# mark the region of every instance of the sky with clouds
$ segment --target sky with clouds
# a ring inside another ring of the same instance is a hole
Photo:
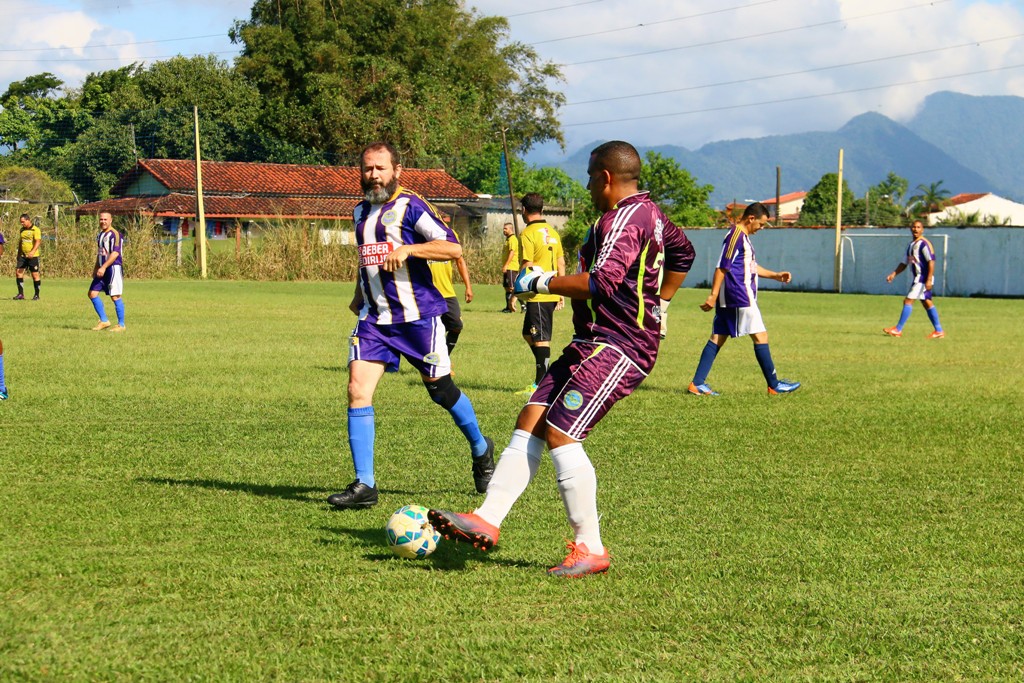
[[[622,138],[641,145],[676,144],[694,149],[710,141],[838,128],[854,116],[871,110],[901,121],[911,117],[928,94],[946,89],[969,94],[1024,96],[1024,1],[1014,0],[467,0],[466,6],[480,14],[508,16],[510,39],[531,45],[542,58],[562,66],[567,104],[560,112],[569,152],[599,139]],[[0,23],[8,28],[0,54],[0,92],[12,81],[48,70],[75,87],[87,74],[142,60],[211,53],[230,62],[239,50],[225,35],[234,20],[247,17],[252,0],[0,0]]]

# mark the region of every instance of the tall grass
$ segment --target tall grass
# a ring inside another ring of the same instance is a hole
[[[282,220],[269,223],[259,236],[249,238],[208,240],[207,276],[214,279],[266,281],[354,281],[358,262],[354,246],[322,243],[318,230],[307,222]],[[133,279],[164,279],[197,278],[200,274],[195,241],[190,237],[182,238],[180,245],[180,266],[175,236],[143,219],[132,220],[116,217],[115,226],[125,236],[124,270]],[[77,222],[70,216],[61,218],[57,228],[52,223],[40,225],[44,237],[40,257],[43,277],[70,278],[88,277],[94,267],[98,227],[94,218],[86,217]],[[468,238],[464,244],[464,256],[474,282],[495,284],[500,282],[501,253],[499,248],[484,249],[479,238]],[[12,246],[16,228],[7,227],[4,232]]]

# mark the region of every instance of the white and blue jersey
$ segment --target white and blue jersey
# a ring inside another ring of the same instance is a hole
[[[122,266],[123,241],[122,237],[116,229],[105,230],[100,232],[97,238],[97,268],[103,266],[112,253],[117,252],[117,255],[111,266]]]
[[[725,278],[716,303],[718,307],[731,308],[744,308],[756,305],[758,282],[757,267],[753,247],[748,235],[734,225],[724,239],[721,255],[717,267],[725,271]]]
[[[918,239],[911,241],[906,250],[906,263],[909,267],[911,272],[911,284],[926,283],[928,271],[927,263],[935,260],[934,250],[930,241],[922,237]]]
[[[447,310],[447,303],[435,286],[427,260],[415,257],[408,258],[400,269],[387,273],[381,267],[389,253],[401,246],[440,240],[458,243],[458,239],[450,228],[445,225],[437,211],[419,195],[399,187],[391,198],[385,204],[373,205],[366,201],[360,202],[353,212],[359,259],[359,281],[364,303],[359,319],[375,324],[382,325],[411,322],[444,314]]]

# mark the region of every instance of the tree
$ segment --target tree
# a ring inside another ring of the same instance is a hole
[[[939,212],[948,205],[949,190],[942,188],[943,181],[941,180],[926,185],[920,183],[916,189],[917,193],[908,199],[908,209],[911,214],[923,217],[928,214]]]
[[[32,98],[38,99],[50,97],[54,91],[63,86],[64,82],[48,71],[43,73],[31,76],[21,81],[12,82],[0,98],[0,104],[6,108],[17,99]]]
[[[680,167],[677,161],[653,151],[647,151],[639,180],[640,189],[649,190],[651,199],[660,206],[672,222],[681,227],[702,226],[711,226],[715,224],[716,213],[707,202],[714,189],[712,185],[699,185],[697,181],[687,170]]]
[[[11,196],[21,199],[44,203],[67,202],[73,199],[72,191],[66,183],[52,178],[39,169],[17,166],[0,167],[0,186],[8,188]]]
[[[901,208],[909,186],[907,179],[901,177],[893,172],[889,172],[886,178],[875,186],[870,190],[871,194],[878,194],[879,197],[887,196],[894,205]]]
[[[479,151],[501,126],[507,128],[510,147],[518,152],[545,140],[563,140],[555,112],[565,99],[548,84],[562,79],[557,65],[542,61],[530,46],[507,41],[509,26],[503,17],[482,17],[463,9],[461,0],[355,0],[343,3],[335,0],[296,0],[286,3],[269,0],[255,0],[249,20],[236,22],[230,33],[232,41],[245,46],[235,65],[238,72],[256,86],[265,102],[260,125],[270,137],[336,154],[355,155],[369,140],[390,140],[410,163],[423,156],[448,157]]]
[[[797,226],[812,226],[835,225],[836,220],[837,206],[838,174],[834,173],[827,173],[819,181],[807,194],[797,222]],[[844,215],[853,213],[855,198],[844,179],[842,189],[842,204]]]
[[[865,225],[882,226],[896,226],[904,224],[903,211],[900,205],[901,199],[906,192],[907,181],[891,171],[885,179],[868,190],[864,199],[858,198],[853,202],[850,214],[847,218],[848,223],[861,223]]]

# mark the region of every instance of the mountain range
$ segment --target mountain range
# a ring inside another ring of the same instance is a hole
[[[718,208],[733,200],[763,199],[775,196],[776,166],[781,168],[782,193],[810,190],[825,174],[837,171],[839,149],[844,149],[844,180],[858,197],[893,172],[908,180],[910,196],[917,186],[942,181],[942,187],[952,194],[991,192],[1014,201],[1024,201],[1024,98],[1012,96],[973,96],[951,92],[938,92],[926,98],[916,116],[903,124],[877,113],[860,114],[834,132],[814,132],[712,142],[696,150],[670,144],[638,148],[642,155],[651,150],[676,160],[702,183],[715,186],[710,202]],[[557,165],[584,183],[589,152],[599,141],[558,160],[543,165]]]

